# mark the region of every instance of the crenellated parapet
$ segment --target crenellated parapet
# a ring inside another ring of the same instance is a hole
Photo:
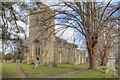
[[[41,5],[43,6],[33,7],[35,8],[30,8],[29,13],[29,15],[32,15],[45,12],[50,12],[48,13],[54,14],[54,12],[45,4]]]

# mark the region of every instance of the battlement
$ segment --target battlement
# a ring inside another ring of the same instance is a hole
[[[35,8],[30,8],[29,13],[29,15],[32,15],[45,12],[53,13],[53,11],[45,4],[41,5],[43,6],[33,7]]]

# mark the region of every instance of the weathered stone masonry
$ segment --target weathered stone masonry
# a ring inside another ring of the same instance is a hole
[[[53,62],[57,62],[61,64],[61,63],[68,64],[81,64],[86,63],[86,53],[83,51],[78,50],[73,48],[73,44],[67,42],[66,40],[56,37],[54,33],[55,33],[55,26],[53,26],[51,25],[55,25],[55,18],[50,20],[48,21],[50,22],[45,22],[45,21],[49,16],[54,15],[54,13],[49,7],[48,9],[46,5],[41,6],[43,7],[39,7],[35,10],[32,10],[28,13],[30,14],[29,17],[29,37],[28,46],[29,52],[27,56],[27,63],[29,64],[31,63],[38,58],[39,58],[40,63],[44,64],[48,64]],[[48,27],[51,27],[52,26],[52,29]]]

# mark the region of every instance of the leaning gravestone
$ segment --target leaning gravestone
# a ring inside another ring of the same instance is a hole
[[[53,67],[57,67],[58,66],[58,62],[54,62],[56,63],[53,63]]]
[[[108,78],[112,78],[117,76],[118,74],[117,75],[117,70],[115,68],[115,57],[112,55],[111,54],[108,58],[107,68],[105,73],[105,77]]]
[[[49,63],[48,66],[48,67],[52,68],[53,67],[53,63]]]
[[[48,67],[57,67],[58,65],[58,63],[56,62],[52,62],[54,63],[50,63],[49,62]]]
[[[42,67],[46,64],[42,63],[44,62],[40,62],[39,66]]]

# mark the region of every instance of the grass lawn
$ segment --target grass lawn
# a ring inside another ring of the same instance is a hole
[[[77,74],[75,74],[70,76],[64,77],[67,78],[104,78],[105,76],[106,75],[102,72],[98,70],[94,70],[90,69],[85,71],[84,71]]]
[[[89,67],[89,63],[85,63],[87,64],[78,65],[74,65],[66,64],[62,64],[58,65],[59,68],[63,68],[72,69],[79,69],[88,68]]]
[[[17,69],[16,65],[17,67],[16,63],[5,63],[7,64],[2,64],[2,77],[5,78],[19,78],[18,72]]]
[[[5,63],[7,64],[3,64],[2,67],[2,72],[3,72],[2,76],[5,78],[19,78],[17,67],[17,64],[19,64],[19,65],[24,72],[27,78],[42,78],[47,77],[52,75],[56,75],[62,73],[72,71],[76,69],[88,68],[89,64],[88,66],[88,62],[87,64],[77,65],[63,64],[58,65],[58,67],[56,68],[42,67],[38,67],[34,69],[33,70],[33,65],[31,64],[27,65],[29,64],[23,63]]]
[[[60,74],[66,72],[72,71],[78,69],[88,68],[89,66],[88,62],[87,64],[77,65],[63,64],[59,64],[57,68],[41,67],[37,67],[36,69],[32,69],[33,67],[33,65],[31,64],[27,65],[29,64],[23,63],[5,63],[7,64],[2,64],[2,77],[5,78],[19,78],[19,76],[17,68],[17,64],[19,64],[19,65],[24,72],[27,78],[43,78],[54,75]],[[88,78],[88,80],[91,78],[94,80],[93,78],[99,78],[96,80],[105,80],[100,78],[104,78],[105,76],[105,70],[102,69],[106,67],[105,66],[101,66],[100,65],[99,70],[91,70],[93,69],[86,70],[77,74],[76,74],[69,76],[65,77],[66,80],[67,80],[67,78],[69,79],[74,78],[72,79],[77,78]]]
[[[75,69],[65,68],[58,68],[60,67],[55,68],[43,67],[38,67],[34,69],[32,69],[33,67],[33,65],[29,65],[24,63],[18,63],[23,70],[26,76],[26,77],[31,78],[43,78],[49,76],[58,74],[71,71]]]
[[[53,75],[56,75],[62,73],[71,71],[77,69],[88,68],[89,65],[88,64],[78,65],[63,64],[58,65],[58,67],[56,68],[42,67],[37,67],[36,69],[32,69],[33,67],[33,65],[29,65],[24,63],[19,63],[20,66],[23,70],[25,74],[28,78],[41,78]]]

